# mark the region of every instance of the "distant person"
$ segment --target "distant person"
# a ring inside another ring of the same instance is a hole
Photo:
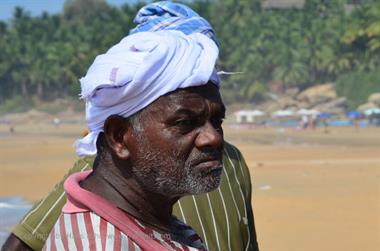
[[[356,131],[360,130],[359,129],[359,117],[354,117],[351,119],[351,123],[355,130]]]
[[[318,119],[317,114],[313,114],[311,115],[310,116],[310,121],[309,119],[310,123],[310,128],[313,130],[315,130],[318,122]]]
[[[308,128],[309,124],[309,117],[306,115],[302,115],[300,123],[301,125],[301,129],[305,130],[306,129]]]
[[[329,133],[328,126],[328,122],[327,118],[322,118],[321,120],[323,125],[324,131],[325,134]]]
[[[105,54],[115,52],[137,54],[148,53],[157,56],[139,62],[140,72],[132,71],[131,82],[118,79],[124,73],[123,68],[115,69],[113,60],[106,60],[107,66],[101,64],[102,60],[98,57],[82,82],[82,93],[88,101],[87,118],[90,130],[88,135],[77,144],[80,155],[92,155],[98,151],[94,166],[94,171],[75,174],[66,181],[68,200],[61,217],[44,246],[59,247],[96,245],[103,250],[110,245],[120,247],[127,242],[147,250],[192,246],[201,249],[206,246],[211,250],[258,250],[250,201],[251,193],[250,175],[242,157],[236,148],[223,141],[221,122],[224,111],[219,92],[219,81],[214,68],[215,61],[218,50],[214,43],[204,35],[191,33],[199,32],[214,37],[213,31],[206,21],[185,6],[168,2],[159,2],[147,6],[138,13],[153,17],[142,19],[151,21],[158,17],[163,17],[162,23],[174,25],[168,18],[174,15],[181,19],[181,25],[185,25],[187,29],[175,26],[171,29],[187,32],[165,31],[132,35],[128,38],[137,42],[129,44],[119,51],[115,47]],[[49,196],[30,211],[16,228],[3,248],[10,251],[26,245],[39,249],[59,214],[59,210],[64,203],[65,197],[59,185]],[[199,196],[189,196],[177,202],[173,211],[182,222],[171,215],[171,206],[183,195],[203,193],[217,188],[222,171],[222,186],[214,192]],[[80,232],[84,225],[92,227],[94,233]],[[204,245],[188,225],[192,225],[203,238]],[[112,82],[99,88],[99,80],[104,78]],[[71,239],[56,233],[62,230],[70,232]],[[136,74],[140,74],[142,84],[135,85]],[[106,230],[112,232],[110,241],[101,236],[108,236]],[[122,60],[138,60],[138,57],[128,56]],[[95,226],[100,223],[99,235],[95,234]],[[91,168],[82,162],[81,171]],[[106,67],[109,71],[99,71],[98,66]],[[155,21],[149,28],[161,26]],[[160,64],[150,64],[156,58]],[[221,170],[222,152],[224,170]],[[148,23],[141,23],[143,29]],[[93,106],[99,101],[99,106]]]

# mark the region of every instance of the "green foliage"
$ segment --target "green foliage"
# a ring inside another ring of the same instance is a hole
[[[23,112],[24,112],[30,109],[32,102],[30,99],[25,99],[24,97],[20,96],[15,96],[11,98],[6,100],[1,104],[0,105],[0,114]]]
[[[67,108],[68,107],[59,102],[47,102],[49,103],[44,103],[36,105],[37,106],[39,111],[45,112],[51,114],[56,114],[65,111]]]
[[[355,109],[361,104],[366,103],[367,99],[368,99],[369,95],[375,92],[380,92],[380,68],[379,68],[369,72],[361,72],[361,71],[345,74],[340,76],[337,80],[335,87],[338,95],[344,96],[347,98],[349,107],[351,109]]]
[[[119,41],[128,31],[132,26],[132,18],[137,9],[126,5],[121,8],[109,7],[105,1],[74,0],[66,2],[63,14],[51,15],[45,13],[40,16],[32,17],[24,9],[16,7],[13,19],[8,23],[0,23],[0,52],[0,104],[11,97],[21,95],[27,99],[36,96],[40,99],[52,100],[58,97],[73,96],[78,97],[80,88],[78,79],[85,74],[87,69],[95,56],[105,51],[112,45]]]
[[[334,81],[350,72],[361,72],[365,74],[380,68],[380,2],[369,0],[356,1],[348,0],[306,0],[303,9],[283,8],[262,9],[260,0],[181,0],[193,8],[210,22],[216,31],[221,47],[218,68],[225,71],[235,71],[244,73],[223,78],[223,96],[228,103],[260,101],[271,84],[275,82],[287,87],[295,86],[302,89],[317,83]],[[20,7],[15,9],[13,19],[8,22],[0,22],[0,105],[13,97],[22,96],[26,98],[37,97],[44,100],[51,100],[61,97],[77,97],[80,90],[78,79],[83,76],[96,55],[104,52],[128,33],[134,26],[132,21],[141,4],[112,7],[104,0],[66,0],[63,13],[53,15],[45,13],[36,17],[31,17],[29,13]],[[352,12],[345,11],[345,3],[356,3]]]

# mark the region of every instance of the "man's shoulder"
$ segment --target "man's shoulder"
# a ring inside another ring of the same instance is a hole
[[[81,157],[74,163],[73,168],[72,168],[74,172],[76,172],[91,169],[93,165],[95,159],[95,155],[93,156],[87,156]]]

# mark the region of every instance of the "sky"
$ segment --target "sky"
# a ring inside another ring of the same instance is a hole
[[[46,11],[49,13],[58,13],[62,11],[65,0],[0,0],[0,20],[5,21],[9,20],[13,15],[14,10],[16,6],[22,7],[29,12],[34,16],[40,15],[42,12]],[[108,3],[114,5],[119,6],[125,3],[134,3],[138,0],[107,0]]]

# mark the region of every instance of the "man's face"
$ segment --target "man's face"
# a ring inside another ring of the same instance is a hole
[[[138,182],[147,190],[173,197],[208,192],[218,187],[220,183],[222,170],[223,138],[222,121],[225,115],[225,108],[223,104],[217,87],[211,84],[201,86],[182,89],[161,97],[140,113],[140,128],[134,128],[133,136],[129,148],[134,175]]]

